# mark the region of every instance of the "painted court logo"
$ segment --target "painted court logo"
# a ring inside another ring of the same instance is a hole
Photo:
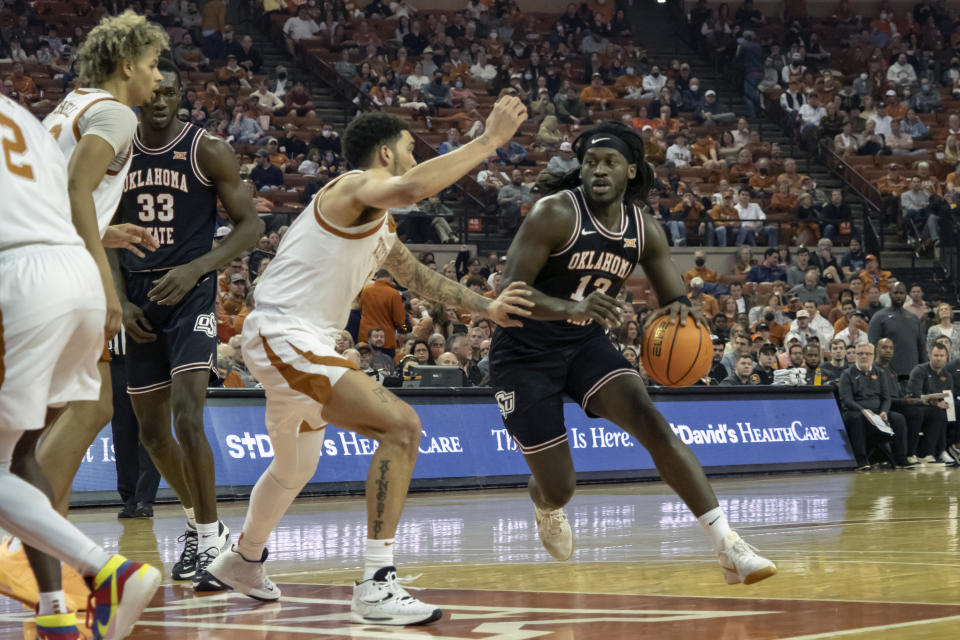
[[[515,392],[511,391],[511,392],[498,391],[494,396],[498,405],[501,414],[504,419],[514,411],[515,407]]]
[[[212,313],[197,316],[194,327],[194,331],[205,333],[208,337],[213,338],[217,336],[217,328],[215,315]]]

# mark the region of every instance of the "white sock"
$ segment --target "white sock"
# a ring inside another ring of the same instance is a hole
[[[377,540],[367,539],[366,546],[363,580],[371,579],[377,571],[382,568],[388,566],[394,566],[394,556],[393,552],[395,539]]]
[[[197,523],[196,527],[198,534],[198,553],[202,553],[212,548],[219,550],[219,522],[216,521],[212,523]]]
[[[195,517],[194,508],[189,508],[183,507],[185,514],[189,524],[192,528],[196,529],[197,523]]]
[[[698,520],[710,539],[713,546],[716,551],[720,551],[723,547],[725,537],[732,532],[726,517],[721,508],[719,506],[698,517]]]
[[[38,611],[38,616],[43,616],[66,613],[68,612],[65,600],[65,594],[63,590],[53,592],[43,592],[39,593]]]

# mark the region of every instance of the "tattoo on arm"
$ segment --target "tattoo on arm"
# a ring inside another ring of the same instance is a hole
[[[377,539],[383,527],[382,517],[385,510],[385,500],[386,502],[389,486],[389,482],[386,477],[390,464],[390,460],[380,460],[379,465],[380,478],[377,481],[377,489],[376,498],[377,502],[376,509],[376,518],[372,524],[372,529],[373,539]]]
[[[479,295],[456,282],[429,268],[419,262],[402,243],[397,242],[385,261],[384,265],[401,285],[416,292],[427,299],[447,305],[465,308],[470,311],[484,312],[492,301]]]

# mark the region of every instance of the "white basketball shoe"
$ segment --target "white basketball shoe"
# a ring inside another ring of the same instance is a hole
[[[536,522],[539,536],[545,548],[555,560],[562,561],[568,560],[572,556],[574,545],[572,530],[563,510],[559,509],[553,510],[542,510],[535,505]]]
[[[741,583],[749,585],[763,580],[776,574],[777,570],[773,562],[759,555],[756,549],[747,543],[735,532],[730,532],[725,538],[722,550],[718,552],[718,558],[727,584],[736,584]]]
[[[442,617],[441,609],[418,600],[409,594],[400,584],[397,578],[395,566],[380,568],[372,578],[356,582],[351,607],[351,620],[356,623],[365,624],[404,626],[429,624],[438,620]]]
[[[278,600],[282,594],[280,590],[265,573],[265,562],[268,556],[268,550],[264,549],[259,560],[254,561],[246,559],[234,546],[229,549],[222,551],[220,555],[210,563],[206,570],[210,579],[229,589],[235,590],[257,600],[269,602]]]

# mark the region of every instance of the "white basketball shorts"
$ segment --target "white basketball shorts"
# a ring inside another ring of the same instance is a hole
[[[105,298],[96,263],[83,246],[32,245],[0,252],[0,430],[35,430],[43,427],[47,408],[61,406],[70,401],[97,400],[101,383],[97,365],[104,347]]]

